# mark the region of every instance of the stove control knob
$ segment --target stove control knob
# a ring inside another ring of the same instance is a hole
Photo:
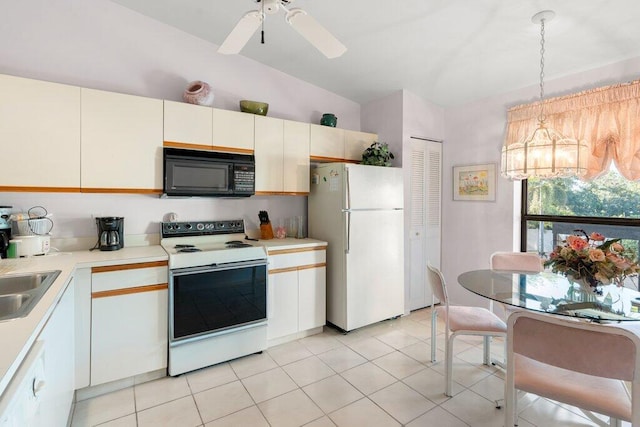
[[[205,227],[204,224],[200,223],[199,222],[196,226],[197,230],[201,231],[204,230]]]
[[[222,222],[217,224],[217,228],[221,229],[225,228],[225,223]]]
[[[188,224],[185,225],[185,228],[189,230],[192,228],[192,225],[188,223]]]
[[[209,223],[209,225],[208,223],[205,227],[210,230],[214,228],[214,224]]]

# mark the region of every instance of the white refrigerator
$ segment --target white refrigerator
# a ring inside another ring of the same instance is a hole
[[[348,331],[404,314],[404,255],[403,182],[402,169],[397,168],[339,163],[320,164],[311,171],[311,187],[308,202],[309,236],[328,242],[327,253],[327,321],[343,330]]]

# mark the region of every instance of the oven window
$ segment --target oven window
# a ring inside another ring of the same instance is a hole
[[[265,265],[259,265],[232,269],[178,274],[173,275],[173,308],[174,336],[175,340],[222,330],[266,319],[266,283],[267,277]]]

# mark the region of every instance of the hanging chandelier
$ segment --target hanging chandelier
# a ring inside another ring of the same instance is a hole
[[[544,113],[544,79],[545,23],[554,18],[555,14],[551,9],[534,14],[531,21],[540,25],[541,44],[540,77],[540,112],[538,118],[538,126],[530,136],[523,140],[510,144],[507,140],[502,148],[501,169],[502,176],[513,180],[521,180],[533,177],[544,178],[578,176],[583,176],[587,173],[588,147],[586,143],[565,137],[558,132],[546,126],[546,117]]]

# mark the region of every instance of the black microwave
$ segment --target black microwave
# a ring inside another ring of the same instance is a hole
[[[233,197],[247,197],[255,194],[255,159],[253,155],[170,148],[163,148],[164,175],[163,196],[170,196]]]

